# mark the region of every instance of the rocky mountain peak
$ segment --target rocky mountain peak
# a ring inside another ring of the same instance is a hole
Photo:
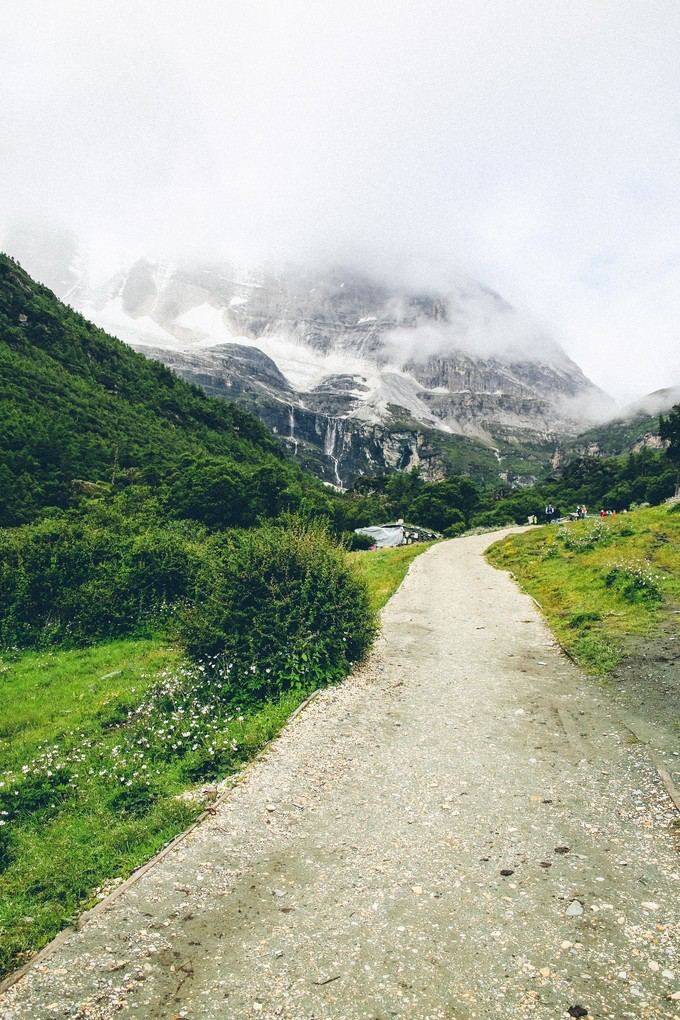
[[[593,409],[605,399],[546,332],[490,290],[471,281],[455,282],[445,291],[408,290],[344,268],[316,271],[234,266],[214,263],[174,264],[140,258],[95,287],[84,273],[75,284],[69,277],[70,301],[105,329],[215,394],[239,401],[264,419],[293,453],[331,484],[346,485],[359,474],[420,466],[426,477],[441,477],[453,469],[477,475],[504,473],[512,481],[532,478],[532,464],[547,461],[554,445],[594,423]],[[503,460],[516,466],[503,471]]]

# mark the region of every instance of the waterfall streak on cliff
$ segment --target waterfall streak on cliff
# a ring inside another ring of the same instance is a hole
[[[344,487],[339,472],[339,458],[336,454],[336,450],[338,439],[341,435],[339,424],[337,419],[329,418],[324,443],[324,452],[334,464],[334,470],[337,488],[343,489]]]
[[[299,443],[295,436],[295,414],[293,405],[290,405],[289,410],[289,437],[294,445],[294,456],[297,456]]]

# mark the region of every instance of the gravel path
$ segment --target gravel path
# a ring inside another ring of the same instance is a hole
[[[611,1020],[678,1017],[680,993],[672,940],[677,931],[678,862],[672,832],[673,810],[642,745],[631,745],[605,694],[561,656],[532,602],[481,556],[493,536],[463,537],[434,547],[415,561],[408,578],[384,611],[384,633],[373,660],[342,686],[325,691],[294,720],[207,821],[11,989],[0,1007],[2,1019],[135,1017],[149,1020],[281,1017],[296,1020],[496,1020],[540,1020],[584,1015]]]

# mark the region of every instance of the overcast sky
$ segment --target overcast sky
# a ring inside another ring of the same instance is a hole
[[[680,8],[678,0],[212,0],[26,0],[13,4],[0,2],[0,225],[16,214],[65,222],[98,253],[114,260],[146,253],[254,258],[272,255],[300,260],[330,258],[431,279],[439,285],[447,272],[471,274],[544,323],[595,382],[621,400],[680,381]]]

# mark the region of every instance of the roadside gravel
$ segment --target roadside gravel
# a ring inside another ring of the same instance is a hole
[[[530,599],[483,560],[483,549],[499,535],[482,535],[439,544],[415,560],[404,584],[383,612],[383,634],[373,658],[342,686],[324,691],[293,721],[204,823],[8,991],[0,1004],[1,1020],[138,1018],[142,1020],[220,1020],[261,1017],[295,1020],[524,1020],[557,1020],[575,1015],[618,1020],[677,1017],[680,1012],[680,974],[676,959],[678,864],[673,809],[643,745],[631,743],[607,696],[562,656]]]

